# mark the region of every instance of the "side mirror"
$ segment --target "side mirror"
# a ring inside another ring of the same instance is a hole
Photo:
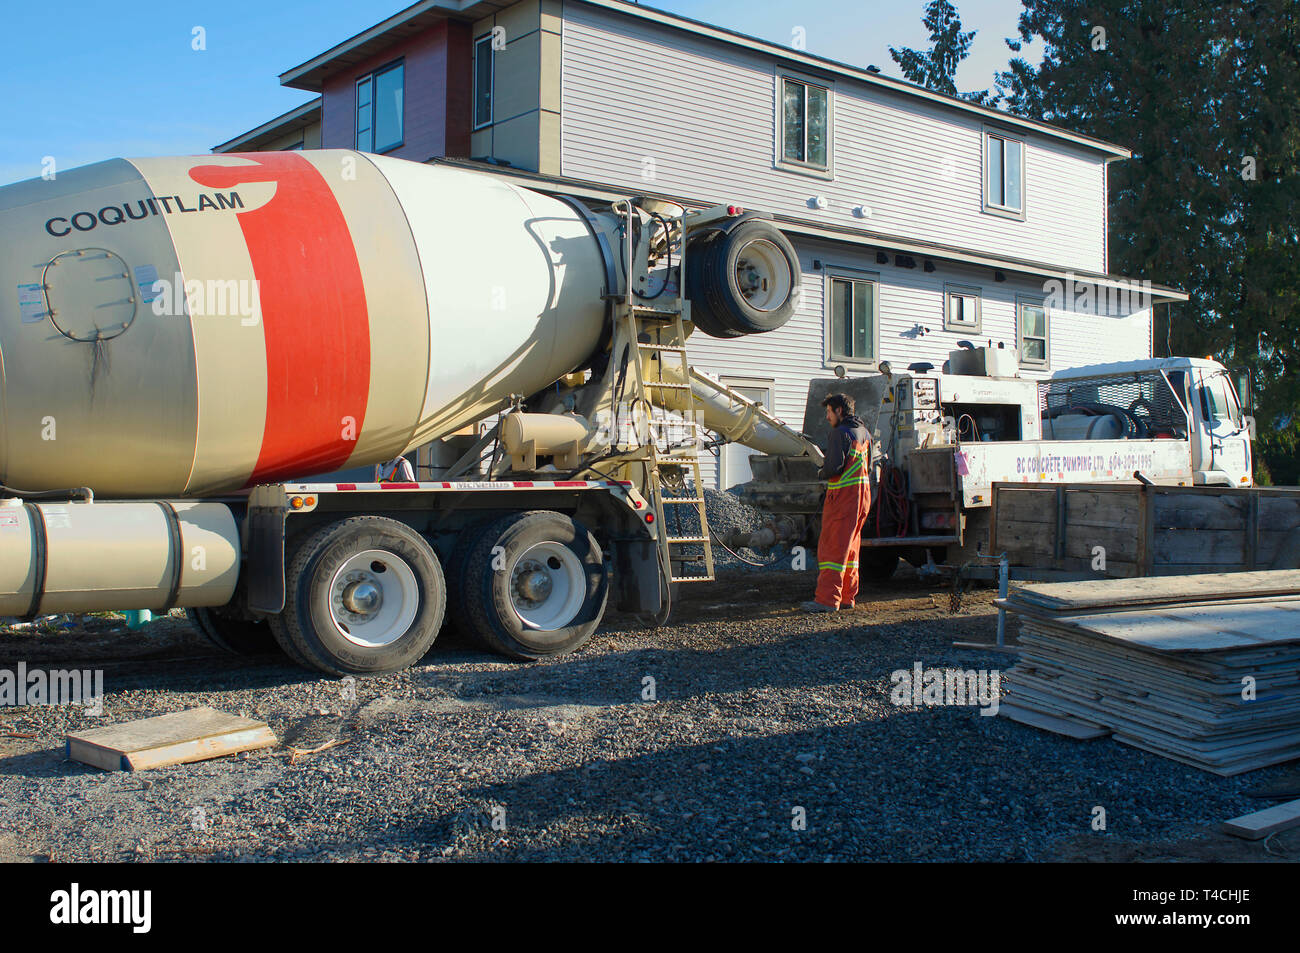
[[[1250,440],[1253,441],[1256,439],[1256,424],[1254,416],[1250,415],[1243,415],[1242,420],[1242,426],[1247,432]]]
[[[1243,415],[1253,415],[1254,411],[1253,400],[1252,375],[1249,369],[1236,369],[1231,372],[1230,378],[1234,385]]]

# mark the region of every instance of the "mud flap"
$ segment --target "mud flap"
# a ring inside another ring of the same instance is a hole
[[[614,564],[617,599],[616,605],[619,611],[633,613],[659,613],[666,595],[662,591],[662,574],[659,567],[657,547],[654,540],[648,539],[631,540],[619,540],[614,543]]]
[[[285,537],[286,509],[282,506],[250,506],[248,511],[247,560],[245,570],[249,609],[255,613],[268,615],[280,613],[284,608],[286,596],[285,575]]]

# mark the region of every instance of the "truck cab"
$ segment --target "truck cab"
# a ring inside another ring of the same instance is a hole
[[[1060,400],[1066,395],[1077,405],[1085,403],[1089,392],[1100,402],[1126,409],[1140,427],[1146,425],[1146,438],[1182,438],[1188,442],[1193,485],[1248,486],[1253,484],[1251,440],[1253,421],[1228,370],[1219,362],[1206,358],[1170,357],[1166,358],[1084,366],[1056,372],[1045,382],[1044,416],[1051,415],[1053,394]],[[1172,394],[1178,406],[1162,408],[1161,395]],[[1186,425],[1177,427],[1180,411]],[[1158,386],[1162,379],[1168,386],[1168,392]]]

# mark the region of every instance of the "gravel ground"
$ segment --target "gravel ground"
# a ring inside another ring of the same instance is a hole
[[[961,613],[949,615],[947,593],[912,577],[868,590],[856,611],[808,617],[794,608],[812,590],[813,574],[768,570],[733,574],[694,589],[678,606],[673,624],[653,630],[616,616],[581,653],[544,663],[512,664],[443,638],[419,667],[397,674],[354,681],[316,677],[274,659],[242,660],[218,656],[175,615],[130,634],[112,619],[93,619],[78,628],[0,632],[0,663],[104,669],[105,716],[97,720],[69,707],[0,709],[0,860],[825,860],[1292,859],[1300,855],[1300,835],[1251,844],[1211,833],[1221,820],[1265,806],[1247,794],[1262,784],[1295,784],[1295,769],[1276,768],[1224,780],[1107,740],[1077,743],[965,707],[898,707],[890,701],[890,672],[912,666],[1005,669],[1010,657],[951,643],[993,638],[995,615],[986,590],[967,594]],[[63,759],[65,731],[201,706],[265,718],[286,747],[136,774],[103,772]],[[1106,809],[1107,831],[1090,830],[1096,806]]]

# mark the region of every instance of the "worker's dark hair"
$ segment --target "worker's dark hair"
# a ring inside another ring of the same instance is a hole
[[[846,416],[853,414],[855,405],[853,397],[844,393],[835,393],[825,397],[822,402],[822,407],[830,407],[841,413],[841,415]]]

